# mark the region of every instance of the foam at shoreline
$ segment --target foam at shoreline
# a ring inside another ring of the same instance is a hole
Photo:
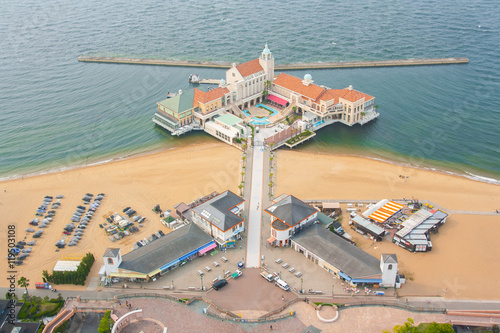
[[[194,146],[212,144],[209,142],[193,143],[172,147],[155,147],[151,149],[138,150],[134,152],[128,152],[124,154],[120,154],[100,160],[96,160],[91,163],[81,163],[59,168],[51,168],[33,172],[29,172],[24,174],[16,174],[0,177],[0,182],[16,179],[23,177],[30,177],[67,171],[82,168],[90,167],[123,160],[159,153],[172,150],[181,149]],[[475,174],[468,171],[461,172],[448,170],[433,166],[427,166],[409,163],[386,158],[372,156],[363,154],[359,152],[353,151],[342,153],[335,153],[323,151],[306,150],[302,152],[313,154],[319,154],[343,156],[349,156],[368,159],[382,162],[397,166],[414,168],[424,170],[451,175],[467,178],[475,181],[497,185],[500,185],[500,180],[490,177]]]

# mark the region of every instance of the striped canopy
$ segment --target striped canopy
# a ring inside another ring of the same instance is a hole
[[[404,205],[397,203],[393,201],[389,201],[384,205],[367,217],[378,222],[382,223],[402,209]]]

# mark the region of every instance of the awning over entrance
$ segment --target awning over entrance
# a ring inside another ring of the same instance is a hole
[[[163,271],[179,263],[180,261],[181,260],[177,259],[171,262],[166,265],[165,265],[160,268],[161,270],[162,271]]]
[[[355,283],[366,283],[373,284],[382,283],[382,280],[380,279],[353,279],[352,282]]]
[[[279,104],[283,106],[286,106],[288,102],[285,100],[281,98],[274,95],[268,95],[268,99]]]
[[[341,271],[338,272],[339,276],[350,282],[352,279],[346,274]]]
[[[212,244],[204,248],[199,251],[199,254],[202,255],[207,252],[211,250],[212,249],[216,248],[217,246],[216,244],[212,242]]]
[[[267,238],[267,241],[272,244],[273,243],[276,241],[276,238],[272,236],[272,238],[271,236],[268,240]]]
[[[147,278],[147,274],[133,273],[127,273],[113,272],[109,274],[111,277],[126,278],[140,278],[145,279]]]

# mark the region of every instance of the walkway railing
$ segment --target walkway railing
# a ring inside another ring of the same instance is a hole
[[[403,304],[395,300],[394,301],[386,300],[375,300],[373,301],[355,301],[338,305],[338,309],[340,310],[344,308],[355,307],[369,306],[373,306],[392,307],[414,312],[423,312],[442,313],[446,313],[448,309],[444,308],[424,307],[418,307],[407,304]]]

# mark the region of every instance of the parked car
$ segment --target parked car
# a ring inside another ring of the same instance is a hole
[[[221,279],[217,281],[213,284],[213,289],[216,290],[218,290],[222,288],[228,284],[227,280],[223,279]]]

